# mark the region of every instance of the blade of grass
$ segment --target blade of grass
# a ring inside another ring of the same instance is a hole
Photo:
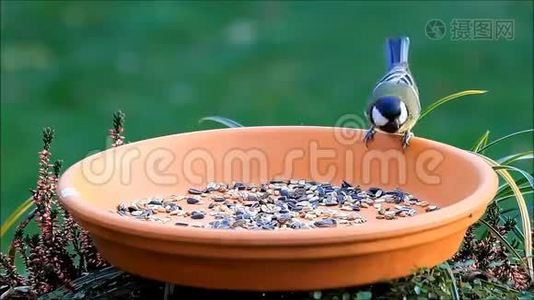
[[[422,119],[438,107],[452,100],[466,96],[471,95],[485,94],[488,91],[482,90],[466,90],[464,91],[458,92],[447,96],[436,101],[426,108],[421,114],[419,118],[420,121]]]
[[[4,238],[3,237],[11,228],[16,222],[33,204],[32,198],[29,198],[17,207],[8,217],[2,225],[0,229],[0,238]]]
[[[525,186],[523,185],[529,186],[528,181],[526,178],[522,177],[515,180],[517,186],[520,187]],[[511,188],[505,183],[500,186],[499,187],[498,191],[499,191],[497,195],[499,195],[502,193],[506,193]],[[534,174],[531,174],[531,176],[534,176]]]
[[[451,290],[452,299],[454,300],[458,300],[462,299],[460,297],[456,279],[455,278],[454,274],[448,262],[446,262],[441,265],[441,266],[447,273],[452,283]]]
[[[524,183],[523,181],[519,182],[517,179],[516,184],[522,193],[525,192],[531,191],[533,190],[529,183],[528,182],[523,176],[519,179],[524,179]],[[504,188],[499,190],[495,197],[496,198],[500,198],[504,197],[513,196],[514,194],[512,189],[508,186]]]
[[[527,172],[523,170],[516,167],[511,166],[507,165],[496,165],[498,166],[493,166],[493,169],[496,170],[506,170],[515,171],[519,173],[525,178],[526,178],[530,186],[534,189],[534,177]],[[514,183],[515,185],[515,180]]]
[[[244,127],[243,125],[231,119],[220,116],[209,116],[200,119],[199,122],[200,123],[207,121],[212,121],[223,125],[230,128]]]
[[[499,164],[507,165],[516,161],[534,159],[534,150],[529,150],[531,151],[527,151],[520,153],[513,154],[496,160]]]
[[[479,152],[480,153],[481,153],[489,148],[502,141],[518,135],[531,132],[534,132],[534,129],[528,129],[526,130],[518,131],[500,138],[489,143],[485,146],[480,149]]]
[[[512,191],[510,191],[510,193],[505,195],[494,198],[493,202],[499,203],[505,200],[509,199],[514,198],[514,195]],[[525,186],[523,187],[519,187],[520,191],[524,196],[527,195],[532,194],[533,192],[532,188],[529,186]]]
[[[478,278],[478,280],[482,283],[489,285],[491,285],[499,289],[504,290],[508,290],[517,293],[519,293],[522,292],[516,289],[515,289],[508,285],[498,283],[498,282],[487,280],[481,279],[483,278]],[[493,299],[500,299],[498,298],[490,298]],[[496,296],[498,296],[497,294]]]
[[[524,239],[525,254],[527,259],[528,272],[531,278],[534,278],[534,272],[532,256],[532,242],[531,227],[529,213],[527,204],[525,199],[523,195],[516,184],[513,178],[510,174],[507,169],[498,168],[494,170],[506,181],[513,191],[516,198],[516,202],[518,206],[521,217],[521,221],[523,230],[525,232]],[[497,162],[481,154],[477,154],[482,158],[489,164],[493,167],[500,166]]]
[[[480,148],[481,148],[487,145],[489,137],[490,132],[488,129],[475,143],[473,147],[472,146],[471,151],[476,152],[478,153]]]

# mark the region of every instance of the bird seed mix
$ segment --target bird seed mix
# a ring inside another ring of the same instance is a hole
[[[430,212],[438,209],[437,205],[432,205],[398,189],[388,191],[375,187],[363,189],[343,181],[340,186],[303,180],[274,180],[259,185],[236,182],[229,184],[210,182],[206,187],[189,189],[186,195],[172,195],[166,198],[157,197],[119,204],[116,211],[119,215],[152,222],[169,223],[182,227],[186,226],[217,229],[266,230],[327,228],[364,224],[369,217],[388,220],[410,217],[423,212]]]

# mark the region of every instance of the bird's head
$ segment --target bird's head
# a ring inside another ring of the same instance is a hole
[[[384,96],[377,99],[371,106],[369,112],[369,117],[372,124],[379,129],[386,132],[391,133],[396,133],[403,124],[407,121],[408,115],[408,111],[405,104],[398,97],[394,96]]]

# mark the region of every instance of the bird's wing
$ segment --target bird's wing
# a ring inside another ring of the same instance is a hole
[[[399,97],[407,106],[409,113],[408,119],[417,119],[419,116],[421,108],[419,100],[419,95],[417,87],[413,78],[407,66],[397,65],[380,79],[373,91],[372,96],[369,100],[369,109],[377,98],[386,95],[394,95]]]
[[[402,84],[407,85],[412,88],[415,94],[418,95],[418,89],[412,76],[409,71],[407,67],[403,65],[398,65],[394,67],[379,80],[374,90],[379,86],[384,83]]]

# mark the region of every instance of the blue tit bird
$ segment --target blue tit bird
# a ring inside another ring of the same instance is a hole
[[[386,39],[386,47],[387,73],[380,79],[375,87],[369,100],[367,112],[367,117],[371,125],[364,138],[366,146],[373,138],[376,130],[397,134],[402,134],[402,144],[403,148],[407,147],[411,138],[413,135],[411,131],[419,118],[421,109],[418,89],[409,69],[408,61],[409,43],[409,37],[396,37]]]

